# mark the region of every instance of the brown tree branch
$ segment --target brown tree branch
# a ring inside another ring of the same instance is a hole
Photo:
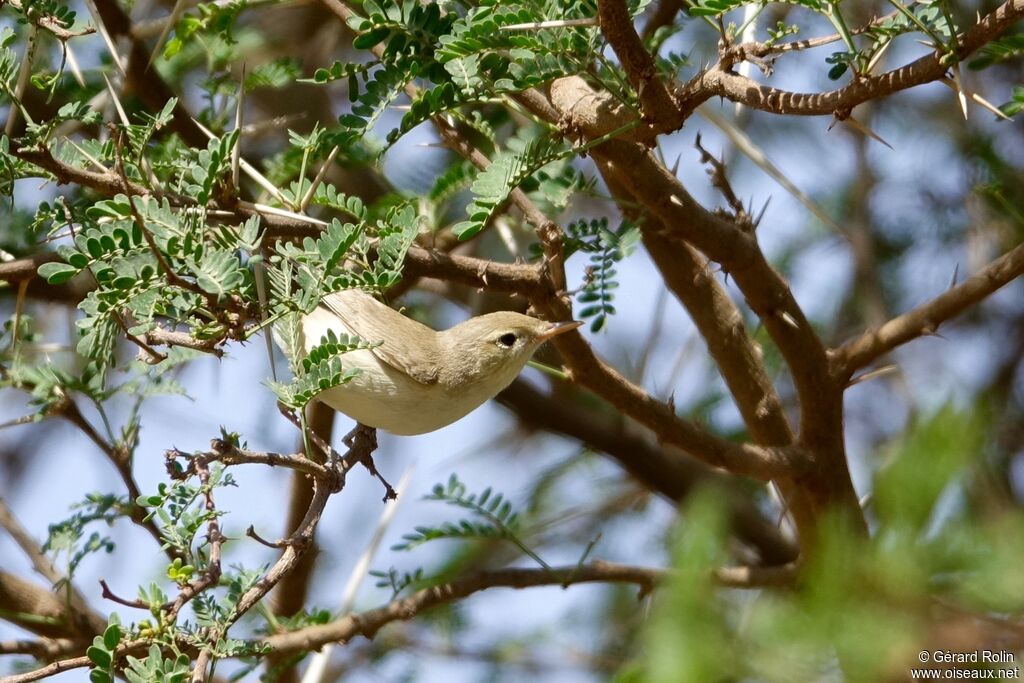
[[[392,622],[408,620],[433,607],[450,603],[491,588],[523,588],[558,585],[564,587],[587,583],[631,583],[640,587],[640,598],[646,595],[669,575],[668,570],[598,561],[590,563],[545,569],[515,568],[485,571],[425,589],[376,609],[348,615],[327,624],[312,626],[289,632],[270,636],[251,644],[282,654],[313,650],[334,642],[346,643],[359,634],[371,640],[381,628]],[[783,565],[776,567],[724,567],[713,570],[711,578],[723,586],[750,588],[787,585],[796,579],[796,565]],[[87,656],[54,662],[34,671],[5,678],[3,683],[29,683],[66,671],[92,665]],[[118,659],[144,651],[150,643],[146,639],[130,642],[118,647],[115,655]],[[192,681],[203,681],[205,668],[212,658],[212,651],[205,649],[199,653]]]
[[[276,588],[274,596],[274,612],[280,616],[291,617],[303,608],[318,551],[315,542],[300,561],[296,569]],[[314,490],[310,478],[297,471],[292,476],[287,519],[285,521],[286,529],[298,528],[313,498]],[[337,412],[317,400],[309,404],[306,411],[308,428],[326,443],[330,443]],[[313,453],[316,460],[321,463],[327,460],[328,454],[314,446]]]
[[[751,308],[759,317],[778,346],[793,376],[801,406],[801,437],[815,443],[817,429],[830,430],[838,423],[821,417],[827,414],[831,417],[840,401],[831,391],[825,349],[781,275],[773,269],[759,249],[752,234],[741,232],[728,222],[699,205],[672,174],[650,154],[634,143],[613,141],[594,150],[594,156],[602,162],[630,194],[669,231],[667,238],[691,243],[721,265],[736,281]],[[651,225],[642,229],[655,230],[657,226]]]
[[[719,437],[676,415],[672,407],[655,399],[596,357],[592,349],[578,332],[571,332],[554,341],[564,358],[574,380],[583,384],[627,414],[656,432],[660,440],[675,445],[716,466],[723,467],[733,472],[767,480],[783,474],[795,475],[805,463],[796,449],[764,449],[746,444],[739,445]],[[545,313],[551,321],[571,319],[571,307],[564,293],[565,274],[561,246],[562,229],[549,218],[520,190],[516,189],[509,196],[536,230],[547,255],[545,274],[550,282],[548,290],[541,288],[530,294],[534,306]],[[483,171],[491,163],[482,153],[460,137],[443,121],[437,126],[453,148]],[[744,234],[720,220],[722,231],[740,236]],[[621,143],[638,147],[637,143]]]
[[[517,568],[485,571],[421,590],[376,609],[346,616],[327,624],[313,626],[287,633],[270,636],[259,642],[278,653],[300,652],[317,649],[329,643],[347,643],[359,634],[371,640],[381,628],[392,622],[411,619],[431,608],[463,599],[475,593],[492,588],[522,588],[557,585],[564,587],[585,583],[631,583],[639,586],[641,598],[669,576],[668,570],[596,561],[586,564],[545,569]],[[796,578],[796,567],[791,564],[777,567],[726,567],[713,570],[712,578],[723,585],[737,587],[777,586],[790,584]]]
[[[837,33],[824,36],[797,40],[786,42],[749,42],[731,45],[722,50],[722,69],[727,64],[737,63],[748,59],[759,60],[781,54],[812,49],[843,40],[843,37]],[[874,27],[886,23],[899,14],[895,11],[888,14],[875,18],[861,26],[850,29],[850,35],[860,35],[867,32]]]
[[[615,52],[631,85],[638,95],[644,121],[654,125],[648,143],[653,144],[654,135],[674,131],[683,125],[684,117],[665,84],[660,78],[653,57],[647,50],[636,31],[625,0],[598,0],[598,16],[602,33]]]
[[[27,12],[20,0],[0,0],[0,8],[4,4],[8,4],[24,15],[30,22],[54,35],[62,43],[72,38],[95,33],[95,27],[87,26],[79,30],[72,30],[54,16],[39,14],[38,10],[34,8]]]
[[[94,665],[87,655],[73,658],[55,661],[43,667],[25,673],[8,676],[2,679],[2,683],[30,683],[48,678],[64,672]],[[131,655],[139,655],[145,653],[153,642],[149,639],[140,639],[117,647],[115,657],[121,658]]]
[[[857,105],[942,78],[950,66],[937,52],[880,75],[857,80],[845,87],[822,93],[797,93],[761,85],[753,80],[716,66],[696,76],[684,85],[677,86],[674,93],[677,102],[686,119],[702,103],[713,97],[722,97],[760,110],[787,115],[837,115],[843,118]],[[1024,17],[1024,0],[1008,0],[983,18],[959,37],[957,55],[961,60],[994,38],[1000,35]]]
[[[391,622],[411,619],[427,609],[459,600],[481,591],[497,587],[518,588],[553,585],[565,586],[583,583],[632,583],[640,586],[642,594],[646,594],[666,576],[665,570],[600,562],[594,562],[586,565],[559,567],[549,569],[507,569],[483,572],[418,591],[408,597],[394,601],[382,607],[357,614],[348,615],[328,624],[314,626],[287,633],[270,636],[260,642],[277,652],[295,652],[316,649],[328,643],[336,642],[345,643],[359,634],[372,639],[379,629]]]
[[[735,479],[671,447],[657,445],[621,420],[613,419],[613,414],[588,408],[579,391],[574,391],[569,387],[561,387],[557,395],[549,395],[537,390],[520,377],[497,397],[498,401],[513,410],[525,425],[567,435],[596,450],[610,455],[649,490],[656,491],[674,501],[681,501],[696,489],[709,486],[723,492],[733,531],[740,541],[756,549],[763,562],[770,565],[784,564],[797,558],[798,550],[762,513],[746,494],[738,493]]]
[[[408,251],[404,269],[408,275],[416,277],[433,277],[476,287],[485,287],[499,291],[511,291],[527,294],[544,288],[543,268],[535,265],[502,263],[413,246]],[[112,170],[105,173],[79,168],[58,160],[46,151],[12,149],[13,154],[52,174],[59,184],[72,184],[91,188],[107,196],[113,196],[119,193],[150,197],[149,191],[141,185],[126,182]],[[239,208],[234,212],[236,221],[240,222],[257,215],[266,227],[270,238],[286,238],[317,237],[321,231],[315,223]],[[30,257],[0,264],[0,280],[14,282],[33,276],[41,263],[57,260],[56,255]],[[181,208],[195,206],[195,201],[182,197],[164,196],[175,206]],[[184,344],[186,340],[175,337],[165,337],[169,341]]]
[[[16,283],[36,277],[39,266],[46,263],[60,260],[55,252],[44,252],[11,261],[0,261],[0,281]]]
[[[651,216],[627,210],[627,214],[645,224],[641,237],[646,249],[668,288],[681,303],[693,320],[733,397],[744,421],[756,441],[763,445],[784,445],[793,443],[795,438],[778,395],[762,362],[763,353],[747,332],[742,314],[705,260],[688,244],[668,238],[670,230]],[[626,195],[616,174],[609,172],[601,165],[600,169],[614,196],[631,201],[633,195]]]
[[[46,638],[34,640],[14,640],[0,641],[0,655],[6,655],[19,654],[28,655],[38,660],[52,660],[66,655],[80,649],[83,642],[69,639],[53,639]]]
[[[495,291],[513,292],[528,295],[544,291],[547,285],[544,276],[542,267],[531,264],[514,264],[495,262],[490,260],[410,246],[404,265],[403,274],[415,277],[429,277]]]
[[[625,212],[645,224],[642,234],[643,243],[665,283],[682,304],[694,322],[728,388],[747,427],[756,443],[766,446],[781,446],[794,444],[795,438],[779,397],[762,362],[762,352],[747,332],[742,314],[709,268],[709,264],[687,244],[667,238],[668,229],[654,217],[625,208]],[[801,536],[806,538],[813,536],[817,518],[813,506],[799,486],[788,478],[776,481]],[[606,182],[614,195],[624,199],[632,200],[615,175],[599,164]]]
[[[260,452],[241,449],[226,441],[214,438],[211,442],[211,451],[190,455],[174,449],[168,450],[165,454],[165,458],[168,462],[180,459],[187,458],[184,472],[189,475],[197,474],[196,466],[200,463],[220,462],[226,466],[249,464],[258,464],[291,469],[316,478],[328,480],[333,476],[332,471],[325,466],[308,458],[303,454],[292,454],[286,455],[270,452]]]
[[[295,567],[275,588],[272,597],[272,608],[275,615],[288,618],[300,613],[305,606],[313,574],[320,551],[319,545],[314,538],[306,552],[299,558]],[[315,488],[312,479],[296,471],[292,473],[285,526],[285,530],[298,528],[313,499]],[[318,436],[320,441],[330,444],[337,413],[325,404],[314,400],[306,407],[306,423],[310,431]],[[297,669],[297,659],[293,657],[280,657],[272,653],[268,656],[265,668],[280,683],[293,683],[298,680]],[[312,456],[319,463],[327,462],[329,455],[313,443]],[[298,448],[302,449],[301,438]]]
[[[35,570],[50,583],[49,591],[9,574],[0,577],[1,591],[20,593],[25,600],[40,605],[55,602],[59,609],[61,623],[56,632],[41,632],[32,627],[32,619],[22,625],[32,632],[49,637],[87,638],[102,631],[106,624],[106,618],[93,610],[77,588],[61,574],[46,555],[39,544],[18,521],[4,499],[0,497],[0,526],[8,533],[29,559]],[[16,608],[13,599],[0,599],[0,605],[16,614],[24,612],[31,615],[40,616],[48,610]]]
[[[751,230],[706,209],[694,200],[673,174],[640,144],[614,138],[590,150],[607,177],[611,176],[657,223],[642,224],[643,231],[657,230],[659,225],[666,231],[663,236],[680,245],[690,243],[734,277],[752,310],[756,313],[778,347],[792,375],[800,403],[799,443],[814,461],[813,478],[801,477],[814,496],[805,518],[820,518],[826,507],[841,506],[861,531],[866,531],[846,465],[842,426],[842,387],[830,377],[830,363],[824,347],[781,275],[766,260]],[[544,116],[567,132],[582,132],[590,139],[607,134],[606,124],[591,114],[608,97],[593,91],[583,79],[568,76],[551,84],[549,101],[538,93],[524,93],[520,100],[540,116]],[[555,341],[561,350],[575,341],[573,333]],[[781,467],[778,472],[781,478],[788,478]]]
[[[877,329],[869,330],[859,337],[847,342],[832,352],[836,375],[840,381],[847,382],[855,371],[869,364],[893,349],[916,338],[935,333],[939,326],[987,297],[1024,273],[1024,244],[1021,244],[981,269],[978,273],[928,302],[908,312],[890,320]]]
[[[106,625],[106,620],[88,608],[80,598],[72,597],[68,600],[51,589],[26,580],[12,573],[0,570],[0,617],[32,633],[49,638],[69,638],[78,641],[86,640],[101,632]]]
[[[187,332],[168,330],[158,326],[143,335],[142,340],[148,344],[171,347],[176,346],[212,354],[218,357],[222,357],[224,352],[219,346],[223,340],[213,339],[197,339]]]
[[[644,27],[642,33],[642,39],[647,40],[652,37],[659,28],[672,24],[675,20],[676,15],[683,9],[684,5],[683,0],[660,0],[656,5],[653,12]]]

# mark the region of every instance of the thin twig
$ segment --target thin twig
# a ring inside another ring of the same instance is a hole
[[[632,583],[640,586],[641,596],[645,595],[667,576],[666,570],[597,561],[580,566],[575,565],[545,569],[516,568],[482,572],[421,590],[376,609],[343,617],[330,623],[271,636],[261,641],[276,652],[292,652],[313,650],[329,643],[346,643],[359,634],[371,639],[385,625],[395,621],[412,619],[427,609],[459,600],[481,591],[496,588],[524,588],[538,586],[590,583]]]
[[[987,297],[1024,273],[1024,245],[1023,243],[987,265],[977,273],[960,284],[952,287],[930,301],[844,344],[833,352],[837,376],[847,381],[856,370],[867,365],[891,350],[918,337],[935,334],[941,325]]]
[[[93,27],[87,26],[78,30],[73,30],[55,16],[40,14],[35,8],[30,12],[25,12],[23,4],[20,0],[3,0],[1,4],[8,4],[17,10],[24,13],[31,23],[49,32],[62,42],[65,42],[72,38],[92,34],[97,30]]]

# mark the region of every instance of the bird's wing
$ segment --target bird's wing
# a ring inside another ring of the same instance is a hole
[[[428,327],[403,315],[375,299],[366,293],[356,289],[349,289],[327,295],[321,303],[332,313],[337,316],[354,335],[366,342],[378,344],[371,349],[378,358],[422,384],[437,384],[439,367],[436,332]],[[373,312],[371,314],[356,314],[356,309]]]

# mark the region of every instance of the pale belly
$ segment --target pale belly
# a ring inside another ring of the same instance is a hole
[[[378,428],[399,435],[412,435],[426,433],[443,427],[461,418],[487,400],[491,396],[475,396],[473,391],[466,391],[453,395],[439,384],[425,385],[412,380],[402,373],[381,362],[370,351],[356,351],[341,356],[343,367],[359,367],[362,371],[348,383],[327,390],[316,396],[317,400],[365,425]]]
[[[378,428],[397,435],[416,435],[442,428],[464,416],[492,397],[493,393],[471,383],[454,391],[440,383],[426,384],[418,382],[384,362],[369,350],[357,350],[339,356],[344,369],[357,368],[361,371],[347,383],[327,390],[316,396],[317,400],[367,426]],[[305,323],[307,352],[329,327],[337,333],[348,333],[337,317],[318,309],[307,317]]]

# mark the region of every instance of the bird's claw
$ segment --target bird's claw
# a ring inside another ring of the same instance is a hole
[[[384,502],[397,499],[397,494],[395,490],[376,468],[372,455],[373,451],[378,447],[376,429],[357,422],[356,427],[343,437],[342,442],[347,446],[349,450],[346,456],[346,462],[350,459],[363,465],[371,475],[379,480],[385,488]]]

